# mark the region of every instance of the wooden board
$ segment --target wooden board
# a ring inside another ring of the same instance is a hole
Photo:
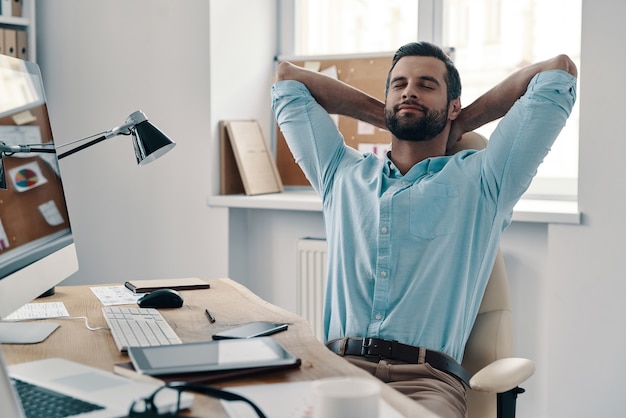
[[[351,85],[379,99],[384,101],[386,79],[391,63],[393,54],[378,56],[358,56],[341,58],[329,58],[308,61],[288,59],[288,61],[300,66],[319,66],[319,70],[322,71],[334,66],[337,72],[338,79]],[[388,132],[348,117],[338,116],[338,126],[347,144],[357,150],[360,144],[390,144],[390,136]],[[279,172],[284,185],[310,185],[300,167],[296,164],[283,136],[279,129],[277,129],[276,152],[276,161]]]

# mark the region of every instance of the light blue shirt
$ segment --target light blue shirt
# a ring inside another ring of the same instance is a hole
[[[324,311],[325,335],[327,340],[343,337],[374,337],[394,340],[447,353],[460,362],[492,269],[502,231],[510,224],[513,207],[529,185],[537,169],[564,125],[576,99],[576,79],[564,71],[554,70],[535,75],[526,92],[499,123],[484,151],[462,151],[454,155],[427,159],[415,165],[403,177],[388,158],[383,162],[371,154],[362,154],[347,145],[330,116],[312,97],[304,85],[295,81],[280,81],[272,87],[273,111],[293,155],[322,200],[329,251],[326,296]]]

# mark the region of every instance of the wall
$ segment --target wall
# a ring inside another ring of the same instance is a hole
[[[39,60],[44,74],[56,140],[77,138],[117,125],[129,113],[140,107],[161,128],[178,142],[177,149],[152,165],[136,168],[129,142],[120,137],[61,162],[77,239],[82,270],[70,281],[77,283],[115,282],[127,277],[205,275],[234,277],[270,301],[294,310],[295,240],[303,235],[323,236],[323,225],[319,213],[217,208],[206,207],[206,195],[217,192],[217,122],[223,118],[258,117],[266,133],[270,131],[269,88],[276,33],[275,4],[270,0],[185,0],[183,7],[170,1],[148,0],[94,2],[64,0],[52,2],[38,1]],[[626,288],[621,260],[626,252],[626,231],[622,156],[626,145],[614,121],[622,119],[621,100],[626,92],[622,41],[626,35],[621,16],[626,15],[626,3],[607,0],[583,0],[583,28],[581,77],[580,202],[583,220],[582,226],[514,223],[503,237],[502,248],[510,277],[516,328],[516,354],[536,360],[537,371],[524,387],[528,390],[518,401],[518,417],[622,417],[621,375],[626,369],[626,337],[622,331],[626,310],[622,301]]]
[[[79,257],[80,271],[67,280],[65,284],[118,282],[128,278],[195,276],[228,276],[228,213],[224,210],[208,208],[205,200],[218,180],[213,174],[217,160],[217,124],[220,118],[251,117],[264,121],[266,130],[270,119],[266,96],[257,94],[270,88],[276,34],[274,30],[276,13],[273,1],[250,1],[241,9],[226,1],[185,0],[184,4],[167,0],[109,0],[105,2],[64,0],[56,2],[37,1],[38,61],[42,69],[56,143],[65,143],[120,125],[132,111],[142,109],[151,121],[178,143],[174,150],[152,164],[140,168],[136,165],[130,140],[126,137],[117,137],[61,161],[70,213]]]
[[[210,76],[212,93],[210,97],[212,110],[213,138],[210,155],[207,159],[212,167],[211,194],[219,194],[219,138],[217,134],[217,125],[220,120],[237,119],[257,119],[266,138],[269,139],[273,125],[269,97],[272,82],[277,43],[277,13],[275,0],[212,1],[210,25],[211,37],[211,65]],[[254,254],[257,241],[247,238],[247,218],[225,208],[209,208],[213,215],[215,221],[228,231],[238,231],[242,239],[232,239],[233,232],[222,234],[213,234],[213,239],[222,245],[227,255],[219,260],[226,265],[228,276],[248,286],[255,291],[266,286],[265,276],[259,279],[249,274],[248,254]],[[211,259],[215,261],[215,255],[211,253]]]
[[[624,259],[626,252],[626,207],[624,175],[624,158],[626,146],[622,133],[618,128],[623,117],[622,100],[626,94],[624,40],[626,32],[622,17],[626,15],[626,2],[606,0],[595,1],[583,0],[583,25],[581,79],[581,126],[579,185],[580,208],[583,213],[583,225],[579,227],[551,226],[548,235],[548,283],[545,299],[550,302],[546,315],[549,337],[546,364],[548,371],[547,386],[549,390],[548,416],[579,417],[612,417],[623,416],[623,374],[626,370],[626,335],[623,330],[626,307],[623,301],[626,290]]]

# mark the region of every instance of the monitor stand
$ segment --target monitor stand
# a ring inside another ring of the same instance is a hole
[[[40,298],[51,296],[55,294],[55,287],[52,287],[45,292],[41,294],[41,295],[37,297]]]
[[[0,321],[0,344],[35,344],[43,341],[53,332],[59,327],[60,324],[48,322],[22,322]],[[55,294],[55,287],[52,287],[37,298],[41,298],[51,296]]]
[[[5,344],[35,344],[43,341],[53,332],[59,327],[59,324],[50,322],[0,322],[0,343]]]

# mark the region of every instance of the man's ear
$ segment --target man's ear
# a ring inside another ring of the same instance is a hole
[[[456,98],[456,99],[451,100],[448,110],[448,119],[450,120],[454,120],[457,118],[461,111],[461,103],[460,98]]]

